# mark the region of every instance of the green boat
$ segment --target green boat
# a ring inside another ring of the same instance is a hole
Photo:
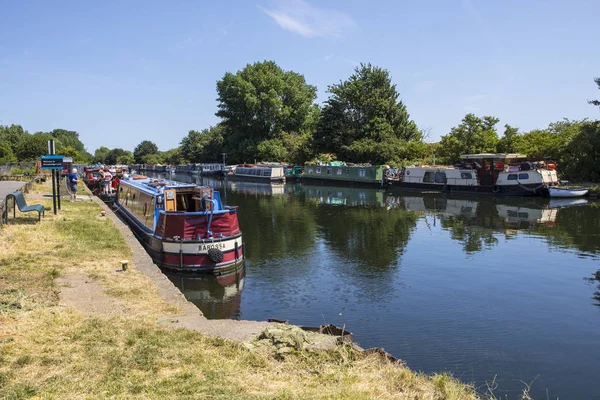
[[[338,161],[320,165],[305,165],[302,180],[313,181],[321,181],[329,183],[340,183],[364,186],[383,186],[385,165],[374,165],[347,164]]]

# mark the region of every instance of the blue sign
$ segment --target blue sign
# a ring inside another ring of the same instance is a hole
[[[41,164],[42,162],[41,169],[44,170],[62,170],[63,168],[63,156],[61,155],[46,155],[41,157]]]

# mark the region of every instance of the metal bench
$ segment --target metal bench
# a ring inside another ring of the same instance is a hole
[[[41,204],[27,205],[26,201],[21,191],[16,191],[11,194],[7,195],[5,199],[5,205],[8,205],[8,202],[11,197],[14,199],[13,206],[13,217],[16,218],[16,207],[18,207],[19,211],[25,213],[25,212],[38,211],[38,221],[41,221],[41,216],[45,214],[44,208]],[[8,207],[6,207],[4,215],[5,217],[5,221],[8,225]]]

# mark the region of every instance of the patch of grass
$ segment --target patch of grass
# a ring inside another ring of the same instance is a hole
[[[335,351],[313,353],[299,352],[286,356],[284,361],[277,361],[270,352],[257,350],[251,351],[241,345],[181,329],[166,328],[148,319],[115,317],[111,319],[85,317],[72,311],[61,310],[51,314],[38,310],[24,316],[18,324],[18,328],[27,327],[14,341],[4,345],[2,349],[5,359],[0,368],[5,383],[0,388],[0,399],[25,393],[53,398],[101,398],[105,397],[262,399],[267,398],[343,398],[477,399],[473,389],[446,375],[436,376],[432,378],[393,364],[376,354],[364,358],[346,346]]]
[[[299,398],[464,399],[478,399],[472,386],[465,385],[446,375],[426,376],[392,363],[380,355],[363,356],[348,346],[339,346],[335,350],[314,352],[298,349],[278,355],[273,346],[246,346],[183,329],[169,328],[156,322],[162,317],[179,311],[162,299],[148,278],[133,266],[125,272],[116,272],[123,258],[131,259],[131,253],[119,232],[109,219],[97,218],[102,208],[92,202],[64,203],[58,217],[48,213],[41,223],[30,225],[15,223],[0,229],[0,399],[18,399],[36,396],[43,398],[131,398],[292,399]],[[60,286],[54,281],[59,277],[68,283],[80,284],[82,275],[95,281],[88,288],[101,286],[110,306],[120,307],[123,312],[113,317],[86,315],[71,308],[58,307]]]

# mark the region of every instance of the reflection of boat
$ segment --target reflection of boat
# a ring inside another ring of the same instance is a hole
[[[461,156],[461,162],[455,166],[421,166],[405,167],[395,173],[386,172],[388,186],[392,188],[418,190],[434,190],[445,193],[467,193],[506,196],[540,196],[548,194],[547,188],[558,184],[558,176],[553,163],[532,163],[526,161],[527,156],[519,154],[467,154]]]
[[[240,315],[241,297],[241,293],[243,289],[245,272],[243,267],[242,267],[230,273],[216,276],[212,275],[204,275],[186,274],[164,271],[167,278],[183,293],[187,300],[195,304],[203,313],[208,319],[223,319],[238,318]]]
[[[219,192],[209,187],[181,183],[174,181],[150,178],[138,179],[133,178],[120,180],[116,202],[117,211],[121,214],[145,247],[149,254],[158,265],[174,269],[204,271],[214,271],[232,268],[240,264],[243,259],[243,249],[242,234],[239,228],[236,208],[222,205]]]
[[[349,187],[332,187],[309,185],[302,184],[302,191],[305,197],[309,199],[315,199],[319,204],[342,205],[378,205],[383,206],[383,191],[365,188]]]
[[[588,204],[588,200],[586,199],[581,198],[575,199],[569,199],[565,198],[561,199],[556,199],[554,198],[549,201],[549,208],[562,208],[566,207],[586,205]]]
[[[582,197],[588,194],[588,188],[576,188],[554,187],[548,188],[550,197],[557,198],[567,198]]]

